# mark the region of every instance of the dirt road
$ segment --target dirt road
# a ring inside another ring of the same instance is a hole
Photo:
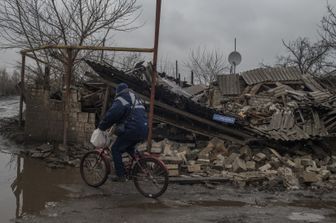
[[[96,189],[89,188],[82,184],[61,186],[70,192],[67,196],[69,200],[54,205],[41,212],[39,217],[33,216],[25,218],[19,222],[67,222],[71,223],[96,222],[180,222],[235,222],[239,223],[248,222],[336,222],[336,193],[316,194],[305,191],[267,193],[254,191],[252,188],[242,190],[228,186],[222,185],[218,185],[211,189],[205,186],[200,185],[194,186],[171,185],[167,193],[158,200],[146,199],[136,192],[132,182],[122,183],[108,183],[102,187],[104,188]]]

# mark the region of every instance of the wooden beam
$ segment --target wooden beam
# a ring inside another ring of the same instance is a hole
[[[68,140],[69,119],[70,107],[70,97],[71,91],[70,87],[71,85],[71,81],[73,62],[73,56],[71,47],[66,50],[67,54],[67,63],[65,64],[65,68],[66,68],[64,81],[65,87],[65,94],[63,98],[64,106],[63,119],[64,123],[63,128],[63,144],[65,148],[67,148]]]
[[[102,119],[104,116],[108,106],[109,98],[110,100],[110,95],[111,87],[109,86],[107,86],[105,92],[103,104],[100,117]]]

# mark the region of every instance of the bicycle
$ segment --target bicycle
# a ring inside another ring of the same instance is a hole
[[[126,172],[126,179],[133,180],[135,186],[142,195],[149,198],[156,198],[162,195],[167,189],[169,180],[168,171],[163,162],[146,152],[142,153],[136,150],[133,156],[128,154],[129,162],[123,161]],[[112,157],[109,147],[99,148],[95,150],[87,152],[82,158],[80,164],[80,172],[82,178],[86,184],[92,187],[99,187],[105,183],[109,175],[114,167],[113,162],[111,166]],[[153,188],[158,189],[155,192]]]

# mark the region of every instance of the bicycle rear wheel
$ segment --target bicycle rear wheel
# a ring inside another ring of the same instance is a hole
[[[148,157],[149,158],[143,158],[138,161],[135,165],[133,169],[133,173],[132,175],[134,183],[138,191],[146,197],[152,198],[156,198],[162,195],[167,189],[169,180],[168,176],[168,172],[164,165],[157,159]]]
[[[107,179],[108,175],[110,171],[109,165],[107,160],[98,151],[91,151],[87,153],[86,153],[81,160],[80,166],[80,170],[81,176],[84,182],[88,185],[94,187],[98,187],[105,183]]]

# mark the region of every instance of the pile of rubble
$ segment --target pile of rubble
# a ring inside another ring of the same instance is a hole
[[[271,148],[257,149],[252,149],[248,146],[241,146],[227,142],[214,138],[203,148],[199,149],[201,145],[178,143],[166,140],[153,144],[152,152],[161,153],[160,157],[166,164],[169,170],[170,176],[179,176],[187,178],[199,178],[201,182],[203,177],[211,177],[217,179],[224,178],[240,186],[250,185],[261,186],[266,188],[278,186],[289,189],[298,189],[307,186],[311,186],[322,187],[331,189],[336,187],[336,156],[329,156],[323,153],[315,154],[312,152],[300,150],[296,151],[296,155],[280,154],[275,150]]]
[[[28,145],[26,149],[21,152],[30,157],[40,159],[45,162],[47,167],[52,168],[64,168],[67,166],[79,167],[81,159],[85,153],[92,150],[93,146],[88,144],[84,145],[77,144],[70,146],[66,149],[61,145],[45,143],[46,144],[34,145]]]
[[[245,119],[249,125],[246,128],[261,136],[271,139],[286,141],[293,141],[317,138],[333,135],[336,131],[336,96],[331,91],[327,90],[319,80],[308,74],[301,74],[297,69],[293,68],[261,68],[237,74],[229,75],[221,75],[208,91],[203,93],[208,99],[206,104],[217,109],[221,109],[225,113],[233,113]]]

